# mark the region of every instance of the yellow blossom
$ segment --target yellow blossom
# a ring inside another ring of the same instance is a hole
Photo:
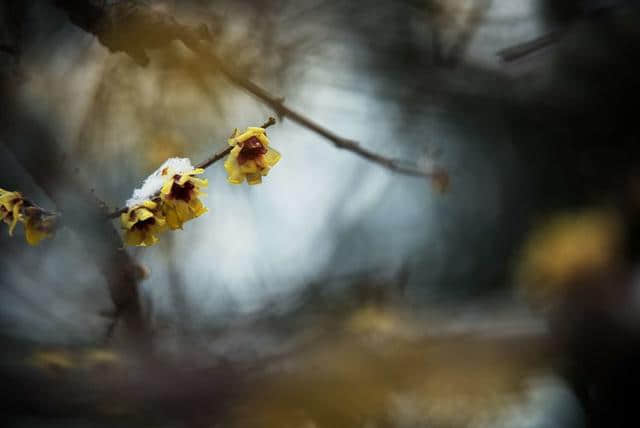
[[[4,189],[0,188],[0,218],[9,225],[9,235],[12,236],[16,225],[18,222],[23,220],[22,213],[22,208],[24,205],[24,199],[20,192],[11,192]]]
[[[535,306],[550,307],[562,300],[568,292],[583,283],[584,279],[602,277],[603,273],[610,272],[616,269],[616,264],[620,257],[621,245],[623,234],[621,220],[615,212],[594,209],[582,212],[558,214],[535,229],[524,245],[516,271],[518,283],[523,287],[524,294]]]
[[[21,193],[17,192],[11,192],[0,188],[0,218],[9,225],[9,233],[11,237],[18,222],[24,223],[25,231],[25,235],[27,242],[31,245],[37,245],[43,238],[52,237],[57,218],[56,214],[47,212],[40,208],[25,200]]]
[[[47,214],[40,209],[35,207],[28,207],[24,209],[23,219],[25,230],[25,236],[28,243],[33,246],[38,245],[42,239],[52,237],[56,222],[56,215]]]
[[[204,206],[199,197],[203,195],[200,189],[208,185],[207,179],[199,179],[194,176],[204,173],[204,169],[200,168],[194,169],[188,172],[176,173],[169,168],[165,168],[162,172],[162,175],[167,177],[160,191],[160,195],[162,202],[162,210],[168,226],[172,229],[180,229],[184,223],[207,212],[207,208]]]
[[[262,181],[262,176],[266,176],[271,168],[278,162],[281,156],[277,151],[269,147],[269,142],[264,128],[254,127],[249,127],[246,131],[238,135],[237,129],[228,141],[233,148],[224,165],[225,169],[228,174],[228,182],[235,184],[241,184],[246,179],[249,185],[260,184]]]
[[[147,200],[138,205],[132,207],[125,213],[121,214],[121,222],[122,226],[125,231],[125,241],[128,245],[143,246],[149,246],[154,245],[157,241],[157,235],[165,229],[166,225],[165,219],[160,209],[159,204],[150,200]]]

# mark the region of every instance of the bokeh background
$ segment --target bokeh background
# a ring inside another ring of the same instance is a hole
[[[6,394],[14,426],[60,426],[489,427],[636,426],[632,398],[637,385],[638,301],[635,236],[640,197],[637,124],[639,13],[634,1],[456,0],[349,1],[333,0],[149,1],[133,3],[189,26],[207,25],[213,52],[239,74],[252,79],[313,120],[375,152],[426,168],[443,167],[450,176],[450,190],[439,194],[428,180],[394,173],[343,150],[284,117],[267,132],[283,158],[260,186],[231,186],[220,163],[206,170],[208,214],[163,237],[155,247],[126,249],[147,277],[138,286],[146,326],[144,350],[127,340],[127,327],[104,314],[113,309],[106,277],[94,258],[103,235],[80,233],[63,223],[54,238],[29,248],[21,236],[0,235],[0,331],[4,344],[2,377],[17,390]],[[88,4],[105,10],[121,1],[6,1],[1,7],[2,127],[0,137],[0,187],[20,191],[51,211],[78,208],[71,218],[83,218],[80,187],[115,210],[167,157],[182,156],[197,162],[222,148],[233,129],[259,125],[275,113],[178,40],[136,56],[109,50],[101,40],[77,22],[76,11]],[[547,41],[514,59],[503,51],[543,37]],[[123,36],[125,45],[146,40],[148,29],[132,27]]]

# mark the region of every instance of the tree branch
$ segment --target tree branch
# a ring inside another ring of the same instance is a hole
[[[56,5],[68,13],[72,22],[84,30],[97,36],[102,44],[113,52],[122,51],[126,53],[140,64],[145,65],[148,61],[144,50],[158,48],[166,45],[173,40],[180,40],[190,49],[212,64],[234,84],[246,90],[272,109],[281,117],[285,117],[323,137],[333,143],[335,147],[351,152],[365,159],[398,173],[441,181],[446,174],[443,169],[426,170],[417,166],[409,166],[404,162],[380,155],[361,146],[359,142],[342,137],[290,107],[284,104],[284,99],[274,95],[254,82],[241,75],[221,60],[212,50],[209,33],[204,26],[194,28],[178,23],[173,17],[140,4],[124,1],[103,7],[97,6],[82,0],[56,1]]]
[[[537,38],[498,51],[497,54],[503,62],[512,62],[534,53],[557,42],[562,36],[563,32],[559,31],[551,32]]]

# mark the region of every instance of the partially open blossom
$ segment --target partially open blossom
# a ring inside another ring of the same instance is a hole
[[[126,213],[121,214],[121,222],[122,226],[125,231],[125,241],[127,245],[144,246],[149,246],[154,245],[157,241],[157,235],[164,230],[166,226],[166,222],[158,203],[148,200],[129,208]]]
[[[38,245],[41,240],[53,236],[54,231],[56,224],[57,216],[46,212],[36,207],[28,207],[23,209],[23,219],[25,230],[25,236],[28,243],[33,246]]]
[[[228,174],[229,183],[240,184],[246,179],[249,185],[260,184],[262,181],[262,176],[266,176],[271,168],[278,162],[281,156],[277,151],[269,147],[269,141],[266,135],[264,128],[254,127],[249,127],[246,131],[239,135],[236,129],[233,135],[228,141],[231,146],[234,146],[225,162],[224,167]]]
[[[207,212],[207,208],[203,204],[199,198],[202,194],[201,189],[209,184],[206,179],[201,179],[194,176],[204,173],[203,169],[199,168],[179,173],[174,172],[171,168],[167,167],[162,170],[161,174],[166,177],[160,192],[162,204],[162,210],[166,219],[167,225],[172,229],[180,229],[184,223]]]
[[[22,213],[22,208],[24,205],[24,199],[20,192],[11,192],[4,189],[0,188],[0,217],[5,223],[9,225],[9,235],[12,236],[16,225],[18,222],[23,220]]]

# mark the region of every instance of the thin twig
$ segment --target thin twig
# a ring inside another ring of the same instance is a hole
[[[200,168],[205,169],[225,157],[230,153],[233,148],[232,146],[229,146],[224,149],[216,153],[210,157],[196,165],[195,168]],[[128,208],[126,206],[108,214],[108,218],[112,219],[118,217],[122,214],[127,212]],[[271,117],[260,127],[265,129],[275,124],[276,122],[275,118]],[[159,197],[159,192],[158,192],[151,196],[152,200]]]
[[[429,178],[433,178],[442,171],[427,171],[418,167],[403,165],[401,161],[386,157],[362,147],[359,142],[341,137],[332,131],[284,104],[284,98],[276,96],[272,94],[252,81],[235,73],[232,69],[218,59],[218,57],[208,50],[208,46],[203,42],[198,42],[194,50],[204,58],[214,63],[225,76],[233,83],[243,88],[259,99],[274,110],[281,117],[285,117],[312,131],[330,141],[338,148],[350,151],[368,160],[393,171],[407,175]]]
[[[497,54],[503,62],[512,62],[536,52],[557,42],[562,36],[563,32],[559,31],[551,32],[534,39],[498,51]]]
[[[23,196],[23,210],[26,208],[33,208],[40,212],[41,213],[46,216],[53,217],[59,217],[60,213],[54,211],[50,211],[45,209],[41,207],[30,199],[28,198],[24,198]]]

